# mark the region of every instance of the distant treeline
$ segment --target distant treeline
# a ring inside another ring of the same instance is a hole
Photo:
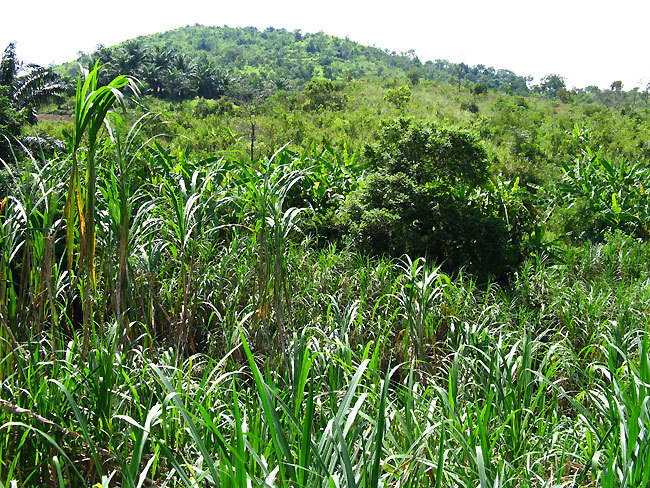
[[[414,50],[398,53],[367,46],[320,32],[314,34],[270,28],[261,31],[253,27],[238,28],[195,25],[133,39],[111,48],[100,46],[93,54],[81,53],[77,61],[64,66],[64,70],[75,77],[80,62],[85,67],[99,61],[107,66],[102,75],[108,80],[119,74],[130,73],[144,83],[145,91],[160,98],[179,99],[198,97],[215,99],[225,95],[233,82],[241,88],[234,90],[240,97],[242,91],[248,96],[262,89],[269,90],[301,91],[311,79],[349,80],[369,78],[406,79],[413,85],[422,80],[455,84],[459,88],[478,92],[494,90],[521,95],[533,94],[565,102],[598,103],[617,108],[648,102],[648,88],[642,92],[638,88],[625,92],[621,81],[613,81],[610,90],[602,90],[595,86],[569,90],[563,77],[557,74],[549,74],[535,86],[532,76],[521,76],[508,69],[498,69],[480,64],[474,66],[442,60],[421,62]]]

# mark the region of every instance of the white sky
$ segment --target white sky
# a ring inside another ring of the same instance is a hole
[[[615,80],[623,80],[625,89],[645,84],[650,78],[650,58],[647,54],[650,0],[619,0],[615,2],[598,0],[432,0],[428,1],[344,0],[268,0],[264,1],[132,0],[128,2],[95,2],[72,0],[7,0],[0,10],[0,50],[11,41],[17,41],[17,53],[21,60],[45,65],[73,60],[78,51],[92,51],[97,44],[111,45],[135,36],[159,32],[190,24],[268,27],[300,29],[304,32],[323,32],[398,52],[414,49],[422,61],[439,59],[511,69],[520,75],[533,75],[537,80],[546,74],[557,73],[567,78],[567,86],[597,85],[605,89]]]

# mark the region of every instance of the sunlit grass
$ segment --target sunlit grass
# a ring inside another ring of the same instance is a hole
[[[317,205],[331,205],[358,184],[363,171],[353,153],[286,151],[251,162],[227,157],[194,158],[189,151],[169,149],[149,139],[140,121],[130,127],[114,115],[96,122],[92,154],[79,121],[74,156],[6,162],[1,186],[12,191],[0,205],[0,478],[1,486],[179,486],[394,487],[647,486],[650,477],[648,329],[650,306],[648,243],[617,233],[605,235],[603,243],[564,248],[553,260],[542,254],[528,258],[507,283],[479,283],[464,272],[448,276],[422,258],[371,258],[334,243],[324,245],[308,235],[303,221]],[[79,174],[89,175],[82,188]]]

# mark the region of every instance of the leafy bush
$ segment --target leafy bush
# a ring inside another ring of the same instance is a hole
[[[563,179],[551,187],[549,193],[558,205],[555,218],[557,223],[569,237],[580,239],[586,238],[600,240],[607,230],[619,229],[631,235],[646,239],[650,236],[650,195],[646,187],[650,173],[650,163],[646,161],[611,160],[603,156],[602,148],[595,152],[586,144],[586,137],[577,127],[574,131],[574,137],[584,142],[582,155],[576,158],[572,164],[562,163]]]
[[[345,106],[347,100],[347,96],[341,92],[342,86],[327,79],[316,79],[309,82],[306,86],[304,92],[307,98],[304,108],[310,111],[326,109],[331,110],[342,110]]]
[[[471,91],[476,95],[481,95],[487,93],[488,89],[488,88],[487,84],[483,83],[477,83],[472,89]]]
[[[410,84],[413,86],[415,86],[419,84],[421,79],[422,79],[422,72],[417,69],[413,69],[406,72],[406,75],[409,80]]]
[[[513,239],[519,233],[513,233],[502,213],[493,204],[494,199],[477,197],[491,191],[487,174],[487,155],[477,138],[468,132],[402,118],[384,124],[379,143],[366,147],[365,155],[375,170],[367,179],[361,188],[349,195],[339,214],[340,221],[354,247],[370,254],[397,256],[405,254],[413,256],[427,256],[443,263],[445,269],[454,271],[464,267],[482,278],[503,276],[516,259],[513,249],[518,248]],[[484,192],[477,192],[478,187],[484,187]]]
[[[410,100],[411,96],[411,91],[408,85],[404,85],[394,89],[389,89],[386,93],[384,97],[385,100],[396,107],[399,110],[403,109]]]
[[[465,101],[461,103],[461,109],[466,110],[472,113],[477,113],[479,112],[479,108],[475,101]]]
[[[479,207],[474,205],[460,192],[444,183],[427,185],[419,184],[404,173],[389,174],[384,169],[369,176],[364,187],[350,195],[339,217],[346,223],[349,237],[356,248],[373,255],[409,256],[428,256],[443,263],[444,269],[454,271],[464,266],[480,277],[501,276],[510,263],[508,252],[508,233],[505,223],[497,217],[486,213]]]
[[[365,146],[364,154],[370,165],[378,169],[384,167],[390,173],[404,173],[412,177],[420,184],[426,184],[435,181],[443,181],[452,185],[460,184],[471,187],[478,186],[488,181],[488,160],[486,152],[475,135],[468,131],[445,127],[429,122],[415,122],[408,118],[401,117],[396,120],[382,123],[381,134],[378,144]]]

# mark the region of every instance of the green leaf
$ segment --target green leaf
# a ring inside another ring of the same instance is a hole
[[[612,209],[615,213],[619,214],[622,212],[622,208],[620,206],[617,201],[616,194],[614,193],[612,193],[612,198],[611,196],[612,204]]]

